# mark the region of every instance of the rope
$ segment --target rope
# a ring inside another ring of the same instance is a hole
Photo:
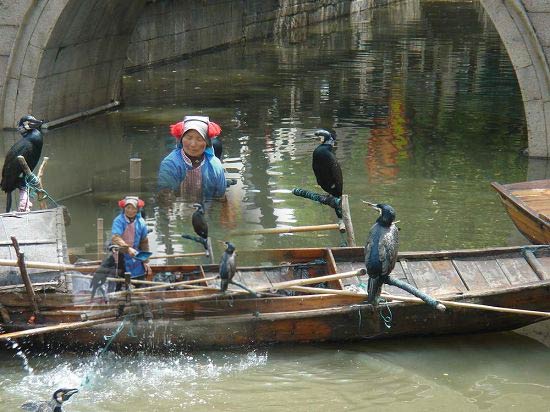
[[[390,308],[389,305],[388,301],[383,298],[380,298],[379,304],[380,304],[381,309],[379,313],[380,318],[381,318],[385,325],[387,329],[390,329],[392,325],[393,316]],[[383,313],[383,309],[385,305],[388,312],[388,314],[386,317]]]
[[[31,174],[25,176],[25,183],[29,190],[29,197],[36,198],[39,202],[45,199],[49,199],[56,207],[60,205],[52,198],[46,190],[40,187],[40,182],[38,178],[35,174],[31,173]]]

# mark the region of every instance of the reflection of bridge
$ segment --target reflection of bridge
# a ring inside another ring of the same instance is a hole
[[[238,41],[243,38],[259,37],[273,32],[306,25],[342,15],[366,6],[368,0],[323,0],[318,2],[278,0],[252,0],[244,3],[239,0],[165,0],[157,4],[150,0],[45,0],[38,2],[27,0],[14,0],[0,5],[0,126],[13,127],[20,116],[27,112],[52,120],[80,114],[86,111],[108,107],[120,98],[121,75],[125,67],[151,63]],[[507,49],[516,71],[523,98],[529,133],[529,152],[531,156],[550,157],[550,2],[546,0],[479,0],[493,21]]]

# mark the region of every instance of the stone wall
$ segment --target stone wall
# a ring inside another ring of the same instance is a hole
[[[174,0],[149,1],[136,26],[129,45],[125,67],[129,71],[136,70],[147,66],[181,58],[191,54],[229,45],[237,42],[276,36],[294,29],[341,17],[352,13],[402,0],[254,0],[247,1],[239,0],[192,0],[188,1]]]

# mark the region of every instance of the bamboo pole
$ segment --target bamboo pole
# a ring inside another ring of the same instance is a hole
[[[104,219],[102,218],[97,218],[97,256],[98,260],[102,258],[103,253],[104,235]]]
[[[326,224],[324,225],[304,226],[290,227],[290,226],[275,228],[262,229],[247,231],[235,231],[231,232],[230,236],[258,235],[256,234],[277,234],[286,233],[307,232],[312,231],[335,230],[339,230],[339,224]]]
[[[15,236],[11,236],[12,243],[18,258],[18,264],[20,271],[31,306],[35,315],[39,315],[39,310],[36,297],[32,283],[26,269],[24,257],[24,253],[20,251],[18,242]]]
[[[347,239],[348,247],[354,247],[356,246],[353,226],[351,218],[351,214],[349,204],[348,195],[343,194],[341,198],[341,206],[343,222],[344,222]]]
[[[527,250],[524,250],[523,254],[528,263],[539,278],[541,280],[546,280],[550,278],[547,274],[544,267],[543,266],[538,260],[534,254],[531,250],[525,249]]]
[[[546,312],[512,308],[508,308],[464,302],[460,302],[444,300],[437,300],[445,306],[453,307],[457,307],[482,310],[517,314],[520,315],[526,315],[544,317],[550,317],[550,312]],[[361,293],[343,290],[296,286],[289,289],[306,293],[319,294],[331,294],[349,296],[355,296],[367,298],[367,293]],[[419,298],[413,297],[397,296],[384,293],[380,296],[396,301],[415,303],[426,303]]]
[[[187,257],[204,256],[207,254],[204,252],[191,252],[187,253],[176,254],[166,255],[160,255],[150,256],[147,260],[162,259],[176,258]],[[79,264],[83,266],[76,265],[77,268],[80,267],[86,268],[89,265],[97,265],[101,264],[102,260],[98,260],[94,261],[90,261],[80,262]]]
[[[206,282],[211,280],[215,280],[219,276],[214,276],[210,277],[184,281],[177,282],[171,283],[164,283],[161,285],[156,285],[148,287],[136,289],[131,292],[133,293],[142,293],[165,288],[174,288],[182,286],[190,286],[199,283]],[[124,295],[128,293],[127,291],[120,291],[109,294],[110,297],[115,296]]]

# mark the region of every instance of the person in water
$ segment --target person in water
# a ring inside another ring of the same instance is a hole
[[[127,196],[118,202],[122,212],[114,219],[112,226],[112,234],[111,243],[119,247],[119,253],[122,253],[124,257],[125,272],[129,272],[132,279],[144,280],[150,269],[146,262],[134,258],[141,251],[149,252],[149,245],[147,236],[148,232],[145,221],[142,217],[140,211],[144,204],[142,200],[134,196]]]
[[[221,161],[215,155],[212,146],[211,139],[219,135],[221,131],[221,127],[204,116],[186,116],[183,121],[170,126],[172,136],[177,139],[177,147],[165,157],[161,163],[158,176],[158,187],[160,200],[171,200],[172,193],[177,193],[193,201],[200,201],[224,197],[227,185]]]

